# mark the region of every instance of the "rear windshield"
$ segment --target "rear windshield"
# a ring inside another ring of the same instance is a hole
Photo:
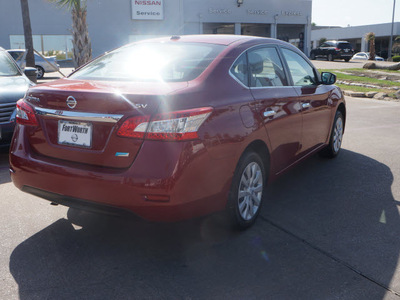
[[[226,46],[210,44],[194,43],[181,43],[173,42],[161,43],[150,42],[148,43],[132,44],[113,51],[97,59],[69,77],[75,79],[105,80],[128,81],[163,81],[172,82],[189,81],[198,77]]]
[[[336,46],[340,49],[352,49],[352,47],[350,43],[338,43],[338,46]]]
[[[7,54],[6,52],[2,51],[0,51],[0,76],[13,76],[20,75],[20,73],[18,69],[15,65],[12,60]]]

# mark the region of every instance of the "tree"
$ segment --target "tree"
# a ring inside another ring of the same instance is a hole
[[[323,39],[322,37],[319,41],[319,46],[320,46],[327,41],[327,39],[323,37]]]
[[[30,16],[29,9],[28,0],[21,0],[21,6],[23,25],[24,32],[25,48],[27,49],[26,62],[26,66],[31,67],[35,67],[35,63],[33,47],[32,29],[31,28]],[[36,82],[36,78],[35,76],[29,79],[33,81]]]
[[[72,41],[73,47],[73,62],[75,67],[78,67],[86,63],[91,59],[92,55],[91,43],[90,41],[86,19],[87,15],[87,9],[86,0],[47,0],[54,3],[61,7],[65,7],[72,12],[72,33],[73,37]]]
[[[369,56],[369,60],[375,60],[375,34],[372,32],[368,32],[365,37],[368,42],[369,40],[369,50],[370,54]]]
[[[392,47],[392,53],[396,54],[394,55],[399,55],[400,53],[400,36],[397,36],[394,41],[394,43]]]

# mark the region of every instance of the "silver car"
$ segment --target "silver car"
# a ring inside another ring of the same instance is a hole
[[[35,53],[34,52],[35,62],[35,66],[37,70],[37,79],[39,79],[43,78],[45,72],[54,72],[58,71],[60,67],[58,63],[57,64],[56,56],[45,56],[44,59],[39,55]],[[9,49],[11,50],[7,50],[7,51],[14,59],[18,65],[22,70],[24,70],[26,66],[26,50],[22,49]]]
[[[350,59],[353,60],[369,60],[370,54],[369,52],[358,52]],[[383,61],[385,60],[381,57],[377,55],[375,55],[375,60],[378,61]]]

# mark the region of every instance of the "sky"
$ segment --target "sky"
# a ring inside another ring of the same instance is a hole
[[[349,25],[353,26],[386,23],[392,23],[393,0],[333,0],[335,1],[327,0],[312,0],[312,22],[313,22],[320,26],[340,26],[345,27]],[[400,1],[396,0],[395,18],[395,22],[400,22]]]

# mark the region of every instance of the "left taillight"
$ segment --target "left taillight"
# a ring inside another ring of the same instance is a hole
[[[157,114],[151,118],[148,116],[133,117],[128,119],[122,124],[117,133],[120,136],[135,138],[142,138],[150,140],[154,140],[177,141],[197,139],[198,137],[198,131],[200,127],[212,112],[213,108],[209,107],[200,108],[178,111]]]
[[[16,108],[16,122],[21,125],[36,126],[38,126],[38,122],[36,118],[34,109],[26,102],[22,99],[21,99],[17,101]]]

